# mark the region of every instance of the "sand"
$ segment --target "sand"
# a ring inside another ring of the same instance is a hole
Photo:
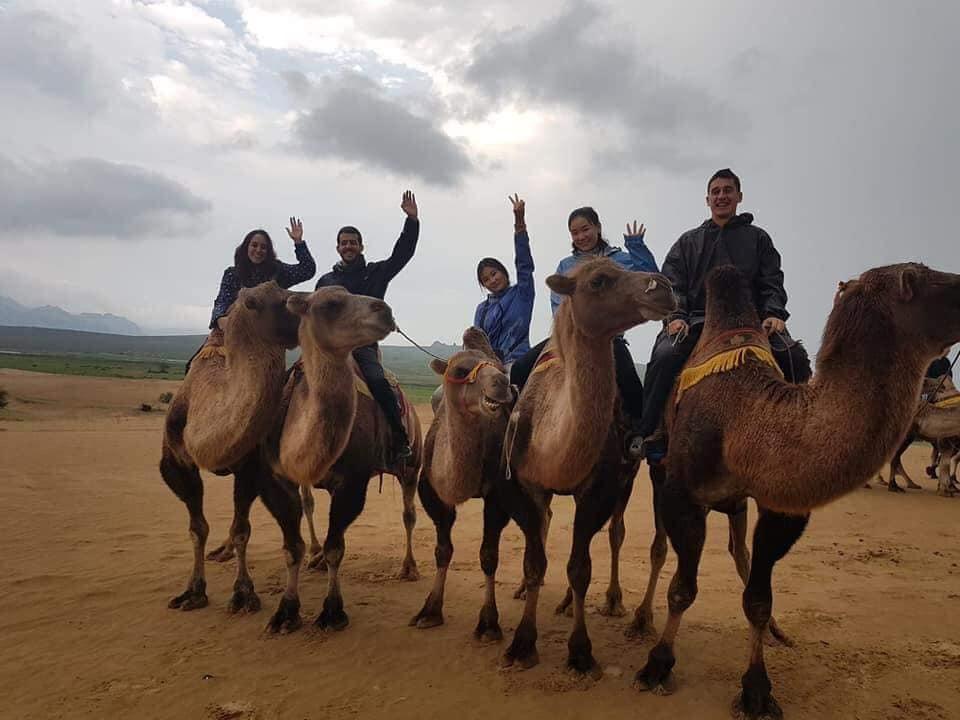
[[[342,579],[350,627],[328,635],[310,626],[325,593],[325,576],[312,571],[302,575],[303,631],[277,638],[262,632],[284,583],[279,531],[259,502],[252,511],[251,570],[265,608],[254,615],[230,616],[226,611],[235,565],[207,563],[209,607],[191,612],[168,610],[166,601],[184,588],[191,560],[186,511],[162,482],[157,471],[163,412],[142,413],[136,408],[175,387],[174,383],[57,376],[0,370],[0,384],[11,396],[11,406],[0,413],[0,489],[2,568],[0,575],[0,716],[7,718],[407,718],[726,718],[747,658],[747,625],[740,609],[739,581],[726,551],[726,518],[711,514],[697,602],[687,614],[678,642],[677,692],[668,698],[642,695],[630,686],[653,641],[628,641],[622,634],[628,618],[588,617],[595,655],[606,672],[597,682],[572,676],[564,668],[569,619],[552,613],[565,588],[565,565],[572,524],[572,501],[558,497],[548,548],[550,564],[540,606],[540,665],[530,671],[500,670],[497,661],[505,645],[480,646],[470,637],[482,599],[483,578],[478,566],[481,505],[474,501],[462,507],[454,530],[455,554],[448,580],[445,626],[423,631],[406,626],[428,592],[433,570],[433,528],[421,509],[414,546],[423,579],[413,583],[396,580],[402,553],[401,497],[395,482],[371,483],[366,510],[348,532]],[[907,469],[925,488],[905,495],[861,489],[813,516],[809,530],[775,572],[775,613],[797,646],[771,648],[766,655],[775,693],[788,718],[941,719],[960,717],[960,550],[957,546],[960,501],[935,497],[935,484],[922,475],[927,449],[915,446],[906,456]],[[622,567],[625,602],[632,611],[646,582],[651,523],[649,479],[643,470],[629,509]],[[511,594],[520,574],[521,536],[512,524],[503,536],[499,589],[501,621],[509,639],[522,610]],[[226,534],[231,510],[231,479],[205,475],[211,548]],[[605,532],[594,544],[590,606],[599,603],[610,572]],[[324,528],[328,496],[317,494],[318,519]],[[656,623],[664,622],[664,580],[658,593]],[[673,572],[672,555],[663,578]]]

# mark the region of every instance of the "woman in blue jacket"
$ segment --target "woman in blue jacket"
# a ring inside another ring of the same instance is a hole
[[[628,224],[623,238],[627,250],[611,245],[602,235],[602,229],[598,213],[589,206],[575,209],[569,214],[568,225],[572,243],[572,253],[560,261],[557,267],[557,274],[569,274],[577,264],[593,257],[608,257],[626,269],[631,271],[658,272],[658,266],[651,252],[644,242],[645,228],[634,221],[633,225]],[[639,450],[638,428],[643,408],[643,388],[625,338],[619,335],[613,342],[616,370],[616,378],[624,412],[631,426],[631,430],[627,439],[630,454],[636,454]],[[511,382],[522,388],[547,341],[545,340],[531,349],[524,357],[515,362],[511,370]],[[554,315],[564,297],[551,292],[551,308]]]
[[[533,277],[534,265],[525,224],[525,202],[516,195],[509,198],[513,206],[514,224],[515,263],[517,272],[517,282],[511,286],[508,271],[501,261],[490,257],[482,259],[477,266],[477,280],[489,293],[488,297],[478,305],[474,318],[474,325],[484,330],[496,354],[508,369],[517,360],[530,351],[529,332],[535,294]]]

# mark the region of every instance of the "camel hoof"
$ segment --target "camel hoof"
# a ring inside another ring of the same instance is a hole
[[[892,482],[888,484],[887,488],[889,492],[902,493],[907,492],[897,484]]]
[[[621,601],[610,602],[609,598],[606,603],[598,607],[599,614],[606,617],[624,617],[627,613],[626,609]]]
[[[907,485],[907,489],[916,490],[921,490],[924,488],[918,484],[911,480],[908,480]]]
[[[420,575],[415,561],[412,560],[403,564],[398,577],[400,580],[412,582],[420,580]]]
[[[567,665],[568,670],[579,675],[585,675],[590,677],[595,680],[599,680],[603,674],[602,668],[597,663],[589,650],[584,649],[573,652],[568,656]]]
[[[673,675],[668,671],[667,675],[659,680],[655,680],[646,674],[646,667],[644,670],[638,671],[634,680],[633,687],[641,692],[649,692],[654,695],[664,697],[671,695],[676,691],[676,684]]]
[[[526,590],[525,585],[523,585],[514,592],[513,597],[516,600],[526,600]]]
[[[224,543],[210,552],[206,556],[207,560],[221,563],[229,561],[236,555],[232,544],[228,543]]]
[[[512,643],[505,653],[501,663],[501,667],[511,667],[516,666],[525,670],[536,666],[539,662],[539,656],[536,648],[537,632],[535,624],[524,617],[515,631]]]
[[[205,580],[198,580],[191,583],[185,592],[171,599],[168,604],[168,608],[189,611],[206,607],[209,603],[205,590]]]
[[[324,573],[328,571],[328,566],[322,551],[319,553],[311,555],[306,567],[311,570],[315,570]]]
[[[647,639],[645,638],[656,637],[656,631],[653,625],[653,618],[652,613],[641,613],[635,615],[633,620],[624,632],[625,637],[632,640]]]
[[[287,634],[295,631],[301,627],[302,621],[299,613],[300,607],[300,603],[299,598],[289,598],[283,595],[276,611],[269,621],[266,630],[272,633]]]
[[[863,489],[873,489],[872,485],[868,482],[863,485]]]
[[[253,613],[261,610],[261,600],[255,592],[252,582],[234,584],[234,592],[228,604],[227,609],[232,614],[243,612]]]
[[[954,497],[955,493],[953,490],[949,489],[945,490],[939,489],[937,491],[937,495],[941,497],[945,497],[950,498]]]
[[[771,617],[764,635],[764,643],[768,646],[775,646],[779,645],[792,648],[796,645],[793,640],[782,630],[777,622]]]
[[[417,628],[418,629],[428,629],[441,626],[445,622],[442,614],[427,614],[422,611],[411,619],[409,625]]]
[[[746,707],[747,703],[744,699],[743,693],[740,693],[732,703],[731,716],[737,720],[782,720],[783,712],[779,705],[772,695],[768,694],[763,698],[759,698],[750,703],[751,707]]]
[[[522,670],[528,670],[538,665],[540,661],[538,653],[535,649],[522,656],[517,656],[511,655],[509,651],[502,657],[501,664],[501,668],[510,668],[515,667]]]
[[[331,598],[328,596],[324,601],[324,606],[321,612],[313,624],[322,630],[341,631],[347,627],[349,623],[349,619],[343,608],[342,599],[339,597]]]
[[[495,605],[484,605],[479,614],[478,623],[474,631],[474,638],[484,643],[492,643],[501,641],[503,637],[502,629],[499,624],[498,610]]]

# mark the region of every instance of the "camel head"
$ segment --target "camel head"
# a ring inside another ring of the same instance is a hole
[[[226,319],[225,344],[230,345],[233,338],[238,337],[255,338],[269,345],[279,345],[289,349],[297,346],[299,318],[288,310],[287,301],[294,293],[279,287],[274,280],[251,288],[242,288]]]
[[[834,310],[847,310],[848,323],[868,322],[868,314],[883,319],[893,333],[921,353],[927,363],[942,355],[953,345],[960,341],[960,275],[934,270],[918,263],[902,263],[868,270],[855,280],[840,284],[835,300]],[[840,336],[849,334],[843,324],[838,329]],[[829,330],[825,335],[825,345],[831,340]]]
[[[288,306],[291,312],[299,317],[299,335],[301,348],[314,347],[335,355],[345,355],[357,348],[380,341],[396,328],[391,309],[384,301],[366,296],[356,295],[339,286],[323,287],[307,295],[293,294],[288,300]]]
[[[472,415],[496,416],[504,409],[509,410],[516,398],[516,394],[510,385],[508,377],[501,363],[481,350],[468,348],[456,353],[447,360],[433,359],[430,364],[435,373],[443,377],[443,402],[450,408]]]
[[[545,280],[552,291],[568,297],[559,310],[564,313],[564,305],[568,306],[575,325],[580,332],[589,337],[612,338],[635,326],[650,320],[662,320],[677,308],[671,284],[663,275],[657,273],[635,272],[626,270],[608,258],[597,258],[582,263],[568,276],[554,274]]]

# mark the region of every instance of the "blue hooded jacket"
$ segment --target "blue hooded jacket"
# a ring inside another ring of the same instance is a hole
[[[505,364],[521,358],[530,348],[529,331],[535,295],[533,275],[534,267],[527,231],[515,232],[515,261],[517,273],[516,283],[497,294],[490,294],[475,310],[474,325],[482,329],[487,335],[495,352]]]
[[[659,272],[655,257],[645,244],[643,235],[625,236],[626,252],[622,248],[606,245],[598,245],[593,251],[583,252],[576,250],[572,254],[561,260],[557,267],[557,274],[568,275],[577,264],[591,258],[598,257],[608,257],[624,268],[631,271]],[[555,315],[560,302],[565,298],[551,291],[551,311]]]

